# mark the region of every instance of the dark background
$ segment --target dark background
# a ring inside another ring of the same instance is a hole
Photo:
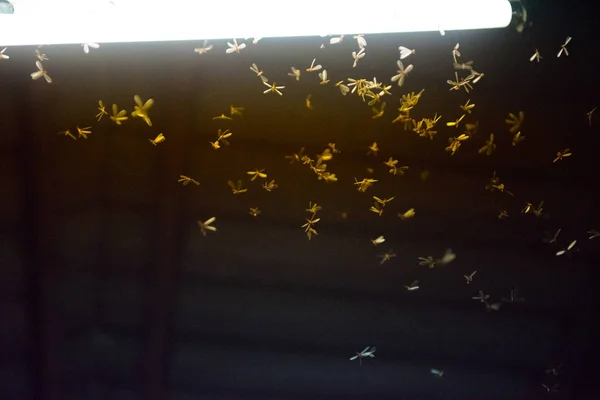
[[[6,49],[11,58],[0,62],[1,164],[0,391],[2,399],[337,399],[366,398],[415,399],[531,399],[549,396],[540,384],[561,384],[554,398],[595,398],[597,333],[595,313],[600,239],[588,240],[587,229],[600,229],[597,189],[600,109],[589,127],[586,112],[600,104],[597,8],[564,1],[526,3],[534,24],[519,35],[514,29],[418,34],[367,35],[366,55],[353,70],[350,53],[358,47],[349,34],[341,44],[319,48],[328,38],[264,39],[237,54],[225,55],[225,41],[213,41],[215,48],[201,57],[192,50],[203,42],[104,44],[85,55],[80,45],[42,46],[52,84],[29,78],[35,67],[35,47]],[[401,89],[394,85],[383,118],[373,121],[370,108],[355,95],[343,97],[333,83],[351,77],[387,82],[395,73],[399,44],[418,50],[404,62],[415,66]],[[429,141],[393,123],[401,94],[426,89],[412,115],[418,119],[441,115],[438,136]],[[283,157],[305,146],[309,156],[320,152],[332,141],[342,150],[327,166],[340,180],[329,185],[319,180],[305,165],[290,165]],[[132,111],[134,94],[154,99],[151,128],[138,118],[117,126],[107,118],[95,121],[97,100]],[[473,60],[476,70],[485,74],[471,94],[450,92],[446,80],[453,78],[451,49],[459,41],[463,61]],[[470,99],[477,106],[464,122],[480,121],[480,130],[451,157],[445,150],[448,138],[462,132],[444,124],[461,116],[459,105]],[[472,298],[480,289],[497,299],[508,295],[511,286],[527,301],[490,312]],[[301,229],[309,200],[321,205],[319,235],[309,242]],[[505,116],[524,110],[523,143],[513,148]],[[440,256],[451,247],[458,257],[451,265],[430,269],[416,265],[419,256]],[[246,171],[262,167],[280,186],[270,193],[249,182]],[[286,86],[282,97],[269,93],[249,68],[254,61],[270,80]],[[368,210],[373,195],[395,197],[381,218]],[[329,71],[331,83],[321,86],[316,74],[304,72],[314,57]],[[391,155],[409,168],[405,176],[390,176],[382,163]],[[514,196],[484,190],[494,169]],[[216,151],[207,143],[216,138],[217,128],[232,130],[231,144]],[[369,166],[379,181],[365,193],[356,192],[352,180],[366,178]],[[75,141],[56,132],[92,125],[90,139]],[[244,116],[229,122],[211,120],[234,105],[245,107]],[[360,364],[347,358],[367,346],[377,346],[376,357]],[[525,203],[545,200],[542,218],[520,214]],[[195,222],[214,216],[218,231],[203,238]],[[489,157],[476,153],[494,131],[498,149]],[[233,196],[226,180],[243,179],[249,193]],[[580,250],[571,257],[556,257],[555,252],[575,239]],[[558,245],[543,244],[544,233],[561,228]],[[380,267],[376,256],[392,248],[398,256]],[[564,374],[555,378],[545,374],[545,368],[563,362]],[[197,179],[201,185],[181,186],[176,180],[181,173]],[[573,37],[567,57],[555,58],[567,35]],[[570,147],[574,156],[554,164],[555,152]],[[402,222],[395,213],[415,207],[414,219]],[[292,65],[303,70],[300,83],[286,75]],[[161,131],[168,139],[156,148],[147,142]],[[422,289],[408,294],[402,287],[419,278]],[[374,140],[381,148],[378,158],[364,154]],[[383,234],[387,242],[375,250],[368,240]],[[543,56],[540,64],[528,60],[537,47]],[[470,286],[461,275],[479,270]],[[445,369],[442,379],[430,375],[429,368]],[[257,219],[247,214],[249,206],[263,210]],[[312,94],[313,111],[303,106],[306,95]],[[500,209],[508,210],[508,220],[496,218]]]

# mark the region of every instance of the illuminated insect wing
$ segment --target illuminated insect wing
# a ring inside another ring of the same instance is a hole
[[[0,51],[0,60],[3,59],[8,59],[11,58],[7,55],[3,53],[5,52],[7,48],[5,47],[4,49]],[[36,53],[39,54],[39,51],[36,50]],[[39,56],[37,57],[41,59]]]
[[[315,65],[316,59],[317,58],[314,58],[311,63],[310,67],[306,69],[307,72],[311,72],[316,71],[321,69],[323,67],[319,64]]]
[[[320,84],[326,84],[330,81],[326,78],[328,77],[327,70],[324,69],[323,71],[318,74],[318,75],[321,80]]]
[[[567,37],[563,45],[561,45],[561,49],[559,51],[557,55],[557,58],[561,56],[563,52],[564,52],[566,56],[570,56],[566,47],[569,42],[570,42],[572,38],[570,36],[568,37]]]
[[[359,60],[365,56],[365,50],[366,49],[362,48],[358,51],[358,53],[354,51],[352,52],[352,56],[354,60],[353,65],[353,67],[356,67]]]
[[[515,146],[520,143],[525,139],[525,136],[522,136],[520,131],[513,136],[512,142],[512,146]]]
[[[296,67],[291,67],[291,71],[293,72],[287,74],[288,76],[292,76],[293,77],[298,81],[300,80],[301,70],[294,68]]]
[[[211,225],[216,219],[216,217],[212,217],[205,221],[204,222],[198,221],[197,222],[203,236],[206,236],[208,231],[213,231],[214,233],[217,229],[217,228]]]
[[[455,260],[456,256],[452,251],[451,249],[447,249],[445,252],[445,253],[441,259],[436,260],[437,263],[442,264],[442,265],[447,264]]]
[[[385,239],[383,235],[380,236],[375,239],[372,239],[371,242],[374,246],[376,246],[385,242]]]
[[[407,48],[403,46],[399,46],[400,56],[401,61],[412,54],[415,54],[415,50],[414,49],[412,50]]]
[[[117,105],[115,104],[114,103],[112,107],[113,115],[109,117],[118,125],[121,125],[123,120],[124,121],[128,119],[126,115],[127,113],[125,109],[119,111]]]
[[[542,58],[537,48],[535,52],[530,58],[530,62],[533,62],[531,61],[535,60],[539,63]]]
[[[98,108],[99,112],[96,116],[97,120],[99,121],[102,119],[103,115],[108,115],[108,114],[102,101],[103,100],[99,100],[98,103],[99,104]]]
[[[357,43],[360,49],[365,48],[367,45],[367,43],[363,35],[362,34],[358,34],[360,35],[356,35],[352,37],[357,40]]]
[[[563,249],[557,252],[556,255],[556,256],[560,256],[568,253],[569,255],[571,251],[576,251],[578,250],[574,248],[575,244],[576,246],[577,240],[573,240],[567,247],[566,249]]]
[[[36,66],[39,70],[31,74],[32,80],[36,80],[43,76],[47,82],[48,83],[52,83],[52,80],[44,69],[42,64],[40,61],[36,61]]]
[[[454,59],[454,63],[457,63],[457,58],[461,56],[461,54],[459,51],[459,43],[457,43],[454,47],[452,51],[453,59]]]
[[[95,49],[99,48],[99,44],[95,43],[82,43],[83,49],[86,54],[89,53],[90,48],[95,48]]]
[[[340,88],[340,90],[341,94],[345,96],[350,90],[350,88],[344,84],[343,85],[343,81],[340,81],[338,82],[334,85]]]
[[[165,141],[166,140],[165,136],[161,133],[159,133],[154,140],[150,139],[149,139],[152,144],[156,146],[156,145]]]
[[[134,106],[134,110],[131,114],[132,117],[142,118],[148,125],[148,126],[152,126],[152,123],[148,115],[148,111],[153,106],[154,100],[149,98],[144,104],[141,99],[138,95],[134,95],[134,100],[137,106]]]
[[[393,76],[391,79],[392,82],[396,82],[397,80],[398,86],[402,86],[404,82],[406,75],[411,72],[414,68],[412,64],[408,65],[405,69],[403,64],[399,59],[397,62],[398,70],[398,74]]]
[[[419,282],[420,281],[416,280],[409,285],[405,285],[405,288],[408,290],[406,291],[411,291],[418,290],[419,288]]]
[[[398,217],[403,220],[406,220],[411,218],[415,216],[416,213],[414,208],[411,208],[409,209],[403,213],[398,213]]]

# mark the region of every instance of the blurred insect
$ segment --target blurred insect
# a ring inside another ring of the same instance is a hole
[[[99,44],[95,43],[83,43],[82,45],[85,53],[88,54],[90,50],[90,48],[94,48],[95,49],[99,48]]]
[[[205,54],[211,50],[213,49],[213,45],[209,45],[207,40],[205,40],[202,46],[194,49],[194,52],[198,53],[200,55]]]
[[[99,100],[98,103],[99,104],[98,108],[99,112],[96,116],[97,120],[100,121],[103,116],[104,115],[108,115],[108,114],[102,101],[103,100]]]
[[[254,37],[252,42],[253,44],[257,44],[262,38],[263,37]]]
[[[239,54],[241,50],[243,50],[246,46],[246,44],[244,43],[238,45],[237,41],[234,37],[233,42],[233,44],[229,42],[227,42],[227,44],[229,47],[226,51],[227,54],[231,54],[235,52]]]
[[[267,174],[263,172],[267,169],[264,168],[262,169],[256,169],[253,171],[247,171],[247,174],[251,176],[252,176],[251,181],[253,181],[259,178],[265,179],[267,176]]]
[[[445,124],[449,127],[453,127],[458,128],[461,121],[464,119],[465,115],[464,113],[463,115],[454,121],[448,122]]]
[[[67,129],[67,130],[59,132],[57,134],[71,137],[72,139],[77,140],[77,138],[71,133],[69,129]]]
[[[476,84],[484,75],[484,73],[480,73],[474,70],[471,70],[471,72],[469,76],[467,77],[465,81],[466,81],[465,84],[468,84],[468,81],[472,80],[473,84]],[[470,86],[468,87],[472,89],[471,85],[467,85]],[[469,92],[465,89],[467,92],[467,93]]]
[[[79,138],[82,138],[87,139],[88,135],[92,133],[90,129],[91,129],[91,126],[80,128],[77,126],[76,128],[78,132]]]
[[[45,69],[44,69],[42,64],[38,59],[35,64],[38,69],[38,71],[31,73],[32,80],[36,80],[43,76],[47,82],[48,83],[52,83],[52,80]]]
[[[311,100],[311,94],[308,94],[305,100],[305,105],[307,108],[312,110],[313,108]]]
[[[375,246],[376,246],[385,242],[385,239],[383,235],[381,235],[375,239],[371,239],[371,243]]]
[[[357,40],[357,43],[360,49],[367,47],[367,43],[364,37],[364,35],[361,34],[353,36],[353,38]]]
[[[376,142],[373,142],[368,148],[367,156],[368,155],[372,155],[377,156],[379,150],[378,146]]]
[[[271,92],[279,94],[281,96],[282,94],[280,90],[285,88],[285,86],[276,86],[276,83],[270,84],[266,82],[263,82],[264,85],[270,88],[262,92],[265,94]]]
[[[543,58],[540,54],[538,50],[539,49],[536,49],[534,54],[530,57],[530,61],[531,63],[534,59],[535,60],[539,63],[542,58]]]
[[[525,140],[525,136],[522,136],[520,131],[513,136],[512,142],[512,146],[515,146]]]
[[[178,182],[183,183],[181,184],[185,186],[188,185],[190,183],[192,183],[196,185],[199,185],[199,182],[190,177],[184,175],[180,175],[180,179],[178,179]]]
[[[509,216],[507,211],[505,210],[501,210],[498,214],[498,219],[505,219],[509,217],[507,216]]]
[[[357,66],[358,61],[365,56],[365,50],[366,49],[362,48],[357,52],[353,51],[352,54],[352,56],[354,60],[353,64],[353,68]]]
[[[455,80],[447,80],[447,83],[451,85],[452,87],[448,90],[453,90],[458,91],[462,88],[464,88],[466,93],[469,93],[469,90],[472,90],[472,86],[470,85],[469,81],[471,78],[470,77],[464,78],[459,79],[458,75],[455,71]]]
[[[254,62],[249,69],[256,73],[257,76],[260,77],[263,82],[267,82],[269,80],[263,75],[263,71],[259,69],[257,65]]]
[[[527,203],[522,211],[525,214],[530,213],[539,218],[542,214],[543,209],[544,201],[541,201],[537,207],[533,207],[532,203]]]
[[[484,301],[484,305],[485,305],[487,311],[499,311],[499,310],[501,307],[502,303],[498,302],[491,303],[487,301]]]
[[[464,70],[469,71],[473,70],[473,61],[469,61],[464,63],[459,63],[455,62],[453,65],[454,69],[457,70]]]
[[[213,142],[209,141],[209,142],[213,149],[217,150],[221,148],[220,144],[218,140],[217,140]]]
[[[407,290],[408,291],[414,291],[419,289],[419,280],[414,280],[410,285],[406,285],[404,286]]]
[[[217,229],[217,228],[211,225],[216,219],[216,217],[212,217],[207,220],[203,222],[202,222],[198,220],[197,222],[201,232],[204,236],[206,236],[208,231],[213,231],[214,233]]]
[[[510,288],[510,292],[509,296],[501,298],[501,302],[508,303],[518,303],[523,302],[526,300],[523,298],[518,297],[516,288]]]
[[[313,72],[321,69],[323,67],[319,64],[315,65],[316,59],[317,58],[314,58],[311,63],[310,67],[305,70],[308,72]]]
[[[369,210],[379,215],[381,217],[384,211],[384,206],[379,203],[373,203]]]
[[[375,358],[374,354],[376,350],[376,347],[370,348],[370,346],[368,346],[360,352],[357,352],[356,355],[350,358],[351,361],[357,359],[359,359],[359,365],[363,364],[362,363],[362,359],[366,357]]]
[[[231,188],[233,195],[247,192],[247,189],[243,188],[242,187],[242,181],[240,180],[236,181],[238,182],[231,181],[233,180],[228,180],[227,182],[229,187]]]
[[[307,209],[305,209],[305,211],[314,215],[315,214],[323,208],[316,203],[310,202],[309,201],[309,205]]]
[[[347,85],[343,84],[343,80],[336,83],[335,86],[340,88],[340,90],[341,94],[345,96],[350,90],[350,89]]]
[[[553,243],[557,243],[557,240],[559,235],[561,231],[561,229],[559,229],[551,236],[546,232],[545,231],[546,236],[547,237],[542,240],[545,243],[551,244]]]
[[[572,38],[570,36],[568,37],[567,37],[564,43],[564,44],[561,45],[561,49],[559,51],[557,55],[557,58],[561,56],[563,52],[564,52],[566,56],[570,56],[566,47],[569,42],[570,42]]]
[[[287,75],[293,77],[298,81],[300,80],[301,70],[294,68],[296,67],[291,67],[291,73],[287,73]]]
[[[442,377],[444,374],[444,372],[445,371],[432,368],[431,370],[430,368],[430,372],[437,377]]]
[[[214,120],[231,120],[234,119],[230,117],[225,115],[223,112],[221,115],[211,118]]]
[[[326,84],[330,81],[326,78],[328,77],[327,70],[324,69],[322,72],[318,73],[318,75],[321,80],[320,84],[322,85],[325,84]]]
[[[383,205],[381,206],[385,206],[394,199],[394,197],[388,198],[384,198],[382,199],[376,196],[373,196],[373,198],[377,203]]]
[[[413,49],[409,49],[403,46],[399,46],[400,55],[400,59],[402,60],[413,54],[415,54],[415,50]]]
[[[477,272],[477,270],[476,270],[471,273],[472,274],[467,275],[463,275],[465,279],[467,284],[470,284],[472,281],[474,276]]]
[[[330,44],[337,44],[342,42],[344,37],[344,35],[341,35],[341,36],[333,38],[330,39]]]
[[[487,294],[486,294],[481,290],[479,290],[477,296],[472,297],[472,299],[477,300],[478,300],[483,303],[487,301],[488,300],[490,296]]]
[[[166,140],[165,136],[161,133],[160,133],[154,138],[156,139],[149,139],[149,140],[152,144],[156,146],[156,145],[165,141]]]
[[[450,145],[445,148],[446,151],[451,152],[451,155],[454,155],[457,150],[459,149],[462,144],[462,142],[468,140],[469,138],[470,137],[464,134],[459,135],[461,136],[456,137],[452,137],[448,138],[449,144]]]
[[[414,217],[416,213],[414,208],[411,208],[402,213],[397,213],[398,217],[403,220],[406,220]]]
[[[599,107],[597,106],[590,111],[586,114],[588,118],[590,128],[592,125],[592,116],[594,112]]]
[[[517,115],[513,113],[509,113],[507,118],[505,119],[505,123],[511,126],[509,130],[512,133],[519,131],[524,119],[524,113],[523,111],[519,111],[517,117]]]
[[[372,111],[374,114],[372,117],[372,119],[376,119],[381,117],[384,115],[386,104],[385,100],[384,102],[382,102],[378,110],[376,107],[372,107]]]
[[[445,265],[448,264],[453,261],[456,257],[456,256],[452,251],[451,249],[446,249],[445,253],[444,254],[441,259],[436,259],[436,263],[441,265]]]
[[[148,126],[152,126],[152,123],[148,115],[148,111],[153,105],[154,101],[152,98],[148,99],[144,104],[141,99],[139,95],[134,95],[134,100],[136,104],[132,113],[131,111],[131,116],[135,118],[142,118],[146,122]]]
[[[491,133],[489,139],[487,140],[485,145],[481,147],[478,151],[479,155],[485,153],[489,157],[496,148],[496,144],[494,142],[494,135],[495,134]]]
[[[558,392],[559,387],[559,383],[555,383],[550,386],[545,384],[541,384],[541,386],[545,389],[547,393],[556,392]]]
[[[41,61],[45,61],[50,59],[44,54],[41,54],[39,50],[35,49],[36,57]]]
[[[112,120],[118,125],[121,125],[123,121],[127,120],[128,119],[127,115],[127,111],[124,109],[119,111],[117,105],[113,104],[112,108],[113,114],[110,118]]]
[[[236,115],[239,116],[243,116],[242,111],[244,111],[244,107],[236,107],[232,105],[230,105],[230,115],[232,116]]]
[[[600,231],[599,231],[596,229],[590,229],[592,230],[588,230],[586,233],[590,234],[589,240],[592,240],[596,238],[600,237]]]
[[[217,142],[221,142],[226,145],[228,145],[230,144],[228,140],[227,139],[231,137],[233,133],[229,131],[229,129],[224,130],[226,131],[222,131],[219,128],[217,134],[218,132]]]
[[[419,262],[418,265],[423,266],[427,266],[430,268],[434,268],[436,265],[436,260],[435,262],[432,256],[427,256],[429,257],[420,257],[418,258]]]
[[[398,86],[402,86],[404,82],[405,78],[413,69],[414,68],[412,64],[408,65],[405,69],[403,64],[399,59],[397,62],[398,69],[397,71],[397,75],[394,75],[391,79],[392,82],[396,82],[397,80]]]
[[[563,372],[563,364],[559,364],[554,366],[553,366],[545,370],[545,373],[550,375],[557,376],[562,374]]]
[[[318,235],[318,233],[314,227],[314,225],[320,221],[320,218],[315,218],[316,215],[313,213],[311,217],[305,219],[306,223],[300,227],[305,228],[305,233],[307,234],[308,240],[312,240],[312,235]]]
[[[340,150],[336,148],[336,144],[334,143],[328,143],[328,146],[333,154],[338,154],[342,152]]]
[[[461,55],[461,53],[459,51],[459,43],[457,43],[454,47],[452,51],[452,55],[453,57],[454,63],[457,63],[457,57],[458,59]]]
[[[555,163],[560,160],[562,160],[572,155],[572,153],[569,148],[567,148],[563,150],[556,153],[556,157],[554,158],[553,163]]]
[[[260,213],[261,215],[261,210],[257,207],[250,207],[249,210],[249,214],[253,216],[253,217],[257,217]]]
[[[378,182],[378,180],[373,179],[369,178],[365,178],[360,181],[359,181],[355,178],[354,177],[355,183],[354,181],[354,185],[358,186],[357,189],[360,192],[366,192],[367,189],[373,185],[371,184]]]
[[[377,257],[380,258],[381,258],[380,265],[384,264],[384,263],[389,261],[393,258],[397,256],[396,255],[393,251],[393,249],[391,249],[386,253],[382,254]]]
[[[567,247],[566,249],[563,248],[556,253],[556,256],[561,256],[566,254],[567,255],[571,255],[573,251],[574,252],[578,251],[578,249],[574,247],[576,245],[577,241],[578,240],[573,240]]]
[[[472,110],[475,106],[475,104],[470,104],[470,100],[469,98],[465,104],[460,106],[461,109],[466,113],[471,114],[472,112]]]
[[[8,55],[4,54],[4,53],[7,48],[6,47],[0,51],[0,60],[3,59],[9,59],[10,57]]]
[[[275,182],[275,180],[271,180],[270,182],[265,182],[262,187],[267,191],[271,192],[273,190],[277,188],[278,186]]]
[[[284,157],[290,161],[290,164],[292,164],[296,162],[300,162],[304,152],[305,148],[303,146],[299,151],[298,153],[294,153],[290,155],[287,155]]]

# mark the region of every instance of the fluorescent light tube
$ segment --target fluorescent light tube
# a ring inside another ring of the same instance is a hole
[[[297,2],[230,0],[197,1],[191,0],[53,0],[15,0],[14,14],[0,14],[0,46],[55,44],[204,40],[261,37],[289,37],[326,35],[467,30],[507,27],[511,22],[512,10],[509,0],[381,0],[371,3],[353,3],[346,0],[325,0],[307,5]]]

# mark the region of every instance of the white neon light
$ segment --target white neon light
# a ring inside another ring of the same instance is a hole
[[[15,0],[15,13],[11,15],[0,14],[0,46],[32,45],[47,44],[133,42],[226,39],[260,37],[280,37],[407,32],[444,31],[499,28],[508,26],[513,15],[509,0],[378,0],[370,4],[354,7],[349,0],[325,0],[312,4],[279,1],[219,0],[202,1],[188,0]]]

